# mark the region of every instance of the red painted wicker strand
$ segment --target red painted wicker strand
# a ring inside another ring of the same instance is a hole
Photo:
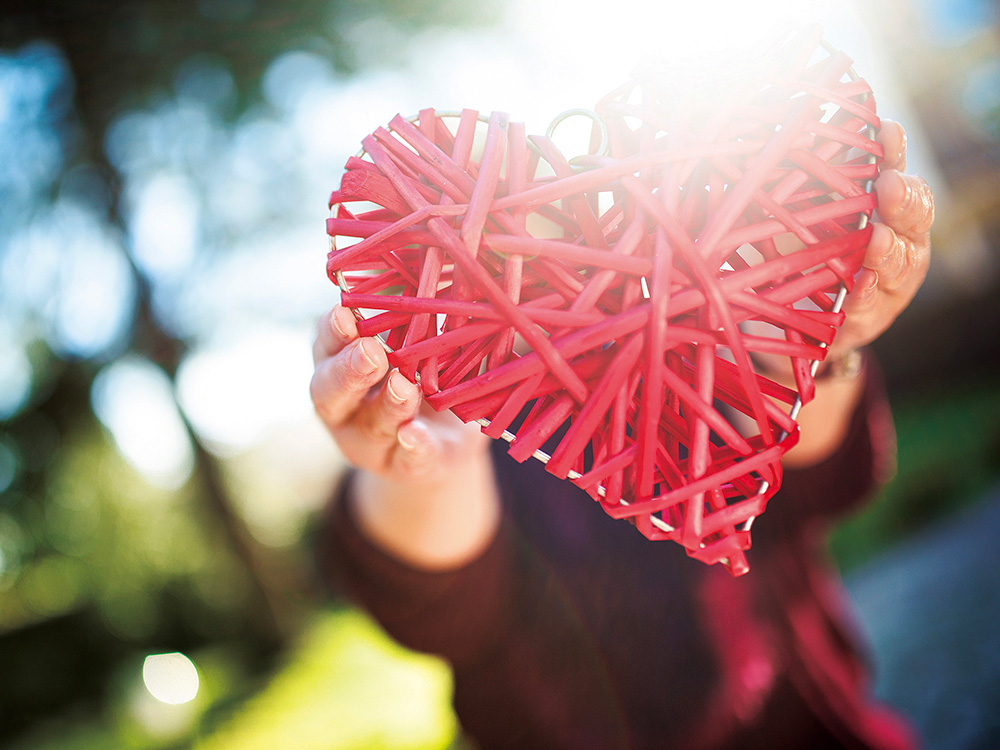
[[[781,456],[799,437],[788,406],[813,397],[812,363],[823,356],[843,318],[835,300],[841,288],[850,288],[870,235],[865,219],[875,206],[867,187],[876,174],[880,148],[869,136],[878,123],[868,84],[848,74],[850,61],[807,34],[787,46],[763,83],[716,107],[670,101],[653,80],[632,83],[602,100],[595,111],[606,126],[607,153],[568,161],[548,137],[526,136],[524,127],[495,112],[484,129],[474,110],[448,118],[426,109],[412,122],[398,116],[363,140],[365,157],[350,158],[339,189],[331,195],[329,275],[343,286],[342,303],[356,311],[362,336],[380,335],[395,366],[417,382],[431,405],[483,423],[486,434],[511,440],[509,451],[516,459],[547,458],[547,470],[584,488],[615,518],[628,518],[650,539],[673,539],[703,562],[725,562],[735,574],[745,571],[750,525],[781,483]],[[787,357],[798,388],[779,386],[754,370],[755,356]],[[751,435],[732,427],[732,413],[743,414]],[[337,237],[361,240],[338,246]],[[787,252],[790,237],[801,250]]]

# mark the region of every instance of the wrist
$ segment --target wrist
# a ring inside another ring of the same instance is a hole
[[[802,407],[796,418],[799,427],[800,441],[785,454],[782,461],[786,467],[802,467],[817,464],[832,455],[843,442],[846,437],[851,418],[864,391],[864,376],[866,356],[863,349],[845,351],[819,363],[814,376],[815,390],[813,397]]]
[[[500,502],[492,465],[487,452],[454,465],[437,480],[422,482],[407,482],[363,471],[356,477],[352,504],[358,530],[384,552],[417,569],[444,570],[460,567],[479,555],[490,543],[499,525]]]
[[[859,347],[840,352],[833,356],[828,355],[826,359],[817,362],[813,371],[813,379],[817,383],[857,380],[863,372],[866,358],[865,349]],[[779,384],[795,388],[796,380],[787,359],[781,359],[780,367],[770,366],[767,361],[759,357],[752,358],[757,373]]]
[[[861,375],[864,369],[866,357],[864,348],[850,348],[834,357],[829,357],[820,363],[813,378],[817,381],[850,380],[857,380]]]

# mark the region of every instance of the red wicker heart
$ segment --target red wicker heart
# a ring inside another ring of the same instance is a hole
[[[382,337],[394,365],[419,384],[430,405],[482,423],[487,434],[508,439],[515,459],[542,458],[549,471],[584,488],[614,517],[628,517],[647,538],[677,540],[698,560],[726,563],[734,573],[745,572],[750,525],[780,484],[782,455],[797,440],[796,409],[812,397],[815,368],[844,318],[839,305],[864,255],[874,197],[869,191],[882,150],[871,138],[878,121],[868,85],[853,75],[848,58],[801,36],[785,47],[762,83],[736,91],[723,105],[707,106],[689,97],[679,107],[654,80],[631,83],[601,101],[592,116],[604,129],[595,154],[569,161],[548,137],[526,137],[524,127],[495,112],[484,129],[474,110],[448,117],[427,109],[411,122],[399,116],[363,140],[365,155],[349,159],[339,189],[331,195],[329,275],[343,287],[342,303],[357,312],[361,335]],[[785,388],[754,370],[759,356],[790,360],[797,389]],[[749,438],[731,426],[734,411],[753,426]],[[338,248],[337,237],[362,238]]]

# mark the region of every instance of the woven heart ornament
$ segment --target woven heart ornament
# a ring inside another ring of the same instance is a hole
[[[398,117],[363,140],[363,153],[349,160],[338,190],[331,195],[329,274],[342,288],[342,304],[355,311],[361,336],[379,336],[393,365],[418,384],[431,406],[481,423],[488,436],[507,439],[514,459],[540,458],[551,472],[584,488],[613,517],[630,519],[647,538],[675,540],[702,562],[723,562],[735,573],[745,572],[751,524],[780,485],[782,456],[799,438],[794,415],[813,396],[815,369],[844,319],[839,306],[864,256],[875,197],[870,191],[882,150],[872,138],[878,122],[869,86],[852,74],[850,60],[808,33],[785,44],[753,85],[741,80],[722,103],[709,103],[653,77],[628,84],[601,101],[593,112],[592,154],[569,160],[548,136],[526,136],[525,127],[496,112],[486,120],[470,109],[450,116],[427,109],[411,120]],[[764,375],[785,369],[794,389]]]

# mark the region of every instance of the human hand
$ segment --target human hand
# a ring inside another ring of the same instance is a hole
[[[783,461],[787,467],[812,465],[826,458],[842,443],[861,390],[861,380],[849,376],[858,372],[852,367],[861,361],[847,357],[850,353],[872,342],[887,330],[913,299],[926,276],[930,260],[929,230],[933,219],[933,197],[928,184],[918,177],[906,173],[906,137],[903,128],[895,122],[884,120],[877,139],[885,151],[881,172],[874,185],[878,203],[877,216],[861,268],[856,277],[853,290],[845,299],[842,310],[847,314],[820,368],[814,396],[798,415],[799,442],[784,455]],[[787,358],[758,354],[754,361],[768,377],[791,386],[796,385]],[[731,417],[738,426],[743,421],[738,417]]]
[[[878,201],[877,216],[861,270],[857,275],[854,290],[846,297],[843,307],[847,317],[831,347],[827,361],[834,361],[851,351],[872,342],[888,329],[902,311],[909,305],[926,277],[931,255],[929,231],[934,217],[933,194],[924,179],[906,173],[906,133],[897,122],[884,119],[877,138],[885,153],[879,176],[874,185]]]
[[[485,453],[488,440],[475,424],[464,424],[452,413],[437,413],[424,404],[419,389],[396,369],[391,370],[385,350],[377,339],[359,337],[356,321],[350,310],[338,305],[319,319],[313,348],[314,370],[310,391],[316,411],[331,433],[349,464],[391,481],[404,482],[441,483],[455,467]]]

